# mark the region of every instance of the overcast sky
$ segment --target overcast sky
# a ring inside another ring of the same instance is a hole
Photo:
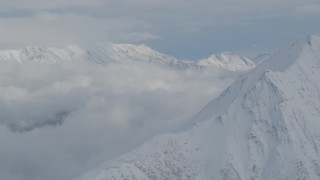
[[[180,58],[193,59],[205,57],[213,53],[225,50],[231,50],[243,55],[252,56],[264,52],[270,52],[303,38],[307,35],[320,32],[320,0],[270,0],[266,1],[252,0],[123,0],[30,0],[0,0],[0,48],[15,48],[28,45],[57,46],[63,46],[71,44],[85,44],[94,42],[109,41],[120,43],[145,43],[157,50]]]
[[[130,150],[157,134],[172,131],[185,123],[206,104],[215,97],[240,74],[210,68],[200,71],[175,71],[151,64],[136,61],[110,64],[104,66],[87,62],[51,64],[32,63],[20,64],[14,62],[0,61],[0,180],[68,180],[90,170],[105,161]],[[86,45],[91,43],[109,41],[117,43],[144,43],[161,52],[173,55],[180,58],[193,59],[201,58],[220,51],[229,50],[249,56],[287,46],[293,42],[303,38],[307,35],[320,32],[320,5],[319,0],[202,0],[0,0],[0,49],[17,48],[25,46],[64,46],[72,44]]]

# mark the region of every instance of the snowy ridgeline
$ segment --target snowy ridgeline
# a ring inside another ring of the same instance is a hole
[[[238,80],[226,90],[215,100],[211,102],[190,121],[181,131],[174,134],[161,135],[146,143],[141,147],[121,157],[107,162],[99,168],[78,179],[85,180],[122,179],[190,179],[207,180],[211,179],[224,180],[278,180],[286,179],[290,180],[297,179],[313,180],[320,179],[320,80],[320,35],[314,35],[301,42],[294,44],[290,47],[275,54],[252,71]]]
[[[63,48],[32,47],[26,47],[20,50],[4,50],[0,51],[0,60],[13,61],[21,63],[31,62],[46,63],[52,64],[73,61],[86,61],[100,64],[104,64],[118,62],[125,62],[129,60],[152,63],[157,64],[176,69],[201,69],[205,67],[213,67],[226,69],[232,71],[246,71],[255,67],[255,64],[247,58],[228,52],[223,52],[219,54],[210,56],[209,58],[194,62],[182,60],[180,60],[172,56],[160,53],[143,44],[143,45],[122,44],[98,43],[88,48],[84,48],[76,45]]]

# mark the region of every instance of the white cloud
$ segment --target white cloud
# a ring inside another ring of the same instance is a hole
[[[299,14],[303,13],[304,14],[319,14],[320,12],[320,4],[318,3],[314,3],[316,4],[309,4],[301,6],[298,9],[297,7],[296,13]]]
[[[8,48],[12,46],[40,45],[45,46],[64,46],[70,44],[81,44],[93,42],[109,41],[118,42],[140,42],[156,38],[156,36],[150,32],[148,32],[149,26],[148,24],[133,18],[120,17],[114,18],[98,18],[90,16],[86,16],[77,14],[61,14],[42,12],[25,17],[0,18],[0,42],[0,46]]]
[[[9,1],[1,1],[0,4],[0,12],[8,12],[18,10],[39,10],[54,9],[58,8],[77,7],[82,7],[80,6],[89,7],[97,7],[102,4],[106,3],[109,1],[97,0],[70,0],[66,1],[62,0],[30,0],[26,1],[22,0],[13,0]]]

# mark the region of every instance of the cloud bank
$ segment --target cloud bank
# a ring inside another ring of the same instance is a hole
[[[202,71],[177,71],[168,69],[151,64],[132,62],[102,65],[78,61],[77,62],[56,64],[46,64],[32,63],[20,64],[12,62],[0,62],[0,179],[21,180],[57,180],[67,180],[86,171],[108,159],[125,152],[157,134],[174,130],[186,121],[204,105],[221,91],[228,84],[238,75],[216,69],[209,69]]]
[[[122,42],[142,42],[151,39],[157,38],[155,35],[148,31],[148,24],[133,18],[120,17],[110,18],[99,18],[76,14],[68,13],[70,14],[61,14],[45,12],[40,12],[38,13],[23,17],[0,18],[0,27],[1,25],[0,33],[1,34],[0,41],[0,47],[7,49],[21,47],[29,45],[46,46],[48,45],[53,46],[63,46],[73,44],[86,44],[103,41]]]

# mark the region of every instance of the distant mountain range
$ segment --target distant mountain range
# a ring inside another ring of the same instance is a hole
[[[197,61],[191,61],[181,60],[169,55],[160,53],[145,45],[120,44],[104,43],[98,43],[90,47],[83,47],[75,45],[62,48],[40,47],[27,47],[17,50],[0,50],[0,60],[11,61],[15,61],[21,63],[33,62],[53,64],[54,63],[59,63],[69,61],[85,61],[102,64],[131,61],[137,61],[151,63],[177,69],[199,69],[207,67],[213,67],[226,69],[232,71],[246,71],[255,67],[253,62],[246,58],[230,52],[223,52],[219,54],[213,55],[208,58]]]

